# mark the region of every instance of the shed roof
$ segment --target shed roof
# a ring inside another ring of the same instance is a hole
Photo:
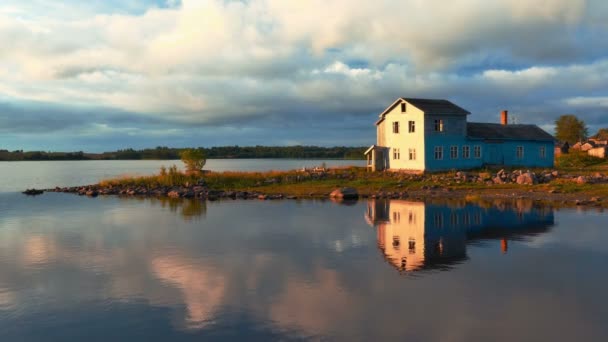
[[[515,140],[538,141],[555,141],[554,137],[536,125],[520,124],[512,124],[506,125],[491,123],[475,123],[471,122],[467,124],[467,135],[469,138],[498,140]]]

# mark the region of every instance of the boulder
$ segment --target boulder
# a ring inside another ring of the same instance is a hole
[[[167,194],[168,197],[173,198],[178,198],[180,197],[180,193],[178,191],[174,190],[173,191],[169,191]]]
[[[34,196],[42,194],[44,192],[43,190],[33,189],[28,189],[24,191],[23,190],[23,194],[30,196]]]
[[[93,197],[97,197],[99,193],[95,190],[90,190],[86,192],[86,196]]]
[[[344,188],[337,189],[331,192],[329,196],[331,197],[329,198],[346,199],[356,199],[360,196],[359,195],[356,189],[348,187],[344,187]]]
[[[588,179],[584,176],[580,176],[576,178],[576,183],[579,184],[584,184],[588,183]]]
[[[516,177],[516,182],[517,184],[526,185],[532,185],[537,183],[536,177],[535,177],[534,173],[530,172],[525,172]]]

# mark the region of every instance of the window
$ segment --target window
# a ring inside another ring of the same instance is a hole
[[[443,158],[443,147],[441,146],[436,146],[434,149],[434,156],[436,160],[442,160]]]
[[[517,146],[516,149],[516,155],[517,159],[523,159],[524,155],[524,147],[522,146]]]
[[[450,158],[453,159],[457,159],[458,157],[458,146],[451,146],[450,149]]]
[[[468,227],[469,225],[470,227],[470,214],[467,212],[466,211],[463,215],[463,225]]]
[[[434,218],[434,226],[437,228],[443,228],[443,215],[440,213],[435,213]]]
[[[409,160],[416,160],[416,149],[414,149],[410,148],[409,151]]]
[[[442,119],[438,119],[434,120],[434,131],[437,132],[443,132],[444,130],[444,123]]]
[[[546,151],[545,146],[541,146],[539,149],[540,158],[545,159],[546,157]]]
[[[416,247],[416,243],[415,239],[411,238],[410,238],[408,242],[408,249],[410,254],[414,254],[415,252]]]
[[[471,158],[470,157],[470,146],[463,146],[462,149],[462,158],[467,159]]]
[[[393,150],[393,159],[395,160],[399,160],[400,158],[400,153],[399,149],[395,148]]]
[[[408,124],[408,129],[409,133],[414,133],[415,131],[415,121],[409,121]]]
[[[393,212],[393,222],[395,223],[399,223],[400,221],[400,212]]]
[[[475,146],[474,147],[474,157],[478,159],[481,158],[482,154],[481,153],[481,146],[477,145]]]
[[[416,217],[415,213],[414,213],[410,211],[408,215],[408,222],[411,224],[415,224],[416,222]]]
[[[452,227],[454,227],[458,226],[458,215],[456,213],[452,212],[450,216],[450,223]]]
[[[394,133],[398,134],[399,132],[399,122],[393,122],[393,133]]]
[[[406,112],[406,103],[402,102],[404,103],[401,103],[401,112],[404,113]]]

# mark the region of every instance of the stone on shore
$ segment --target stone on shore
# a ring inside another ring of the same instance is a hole
[[[343,188],[337,189],[331,192],[329,196],[330,198],[341,199],[358,199],[359,195],[356,189],[349,187],[345,187]]]
[[[518,177],[517,175],[516,183],[518,184],[533,185],[537,183],[536,177],[535,177],[534,173],[530,172],[524,172],[526,173],[521,173]]]
[[[34,196],[42,194],[44,192],[43,190],[33,189],[28,189],[22,192],[22,193],[29,196]]]

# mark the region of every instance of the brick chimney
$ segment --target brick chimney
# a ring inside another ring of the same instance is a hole
[[[504,125],[508,125],[508,112],[507,110],[503,110],[501,113],[501,124]]]

